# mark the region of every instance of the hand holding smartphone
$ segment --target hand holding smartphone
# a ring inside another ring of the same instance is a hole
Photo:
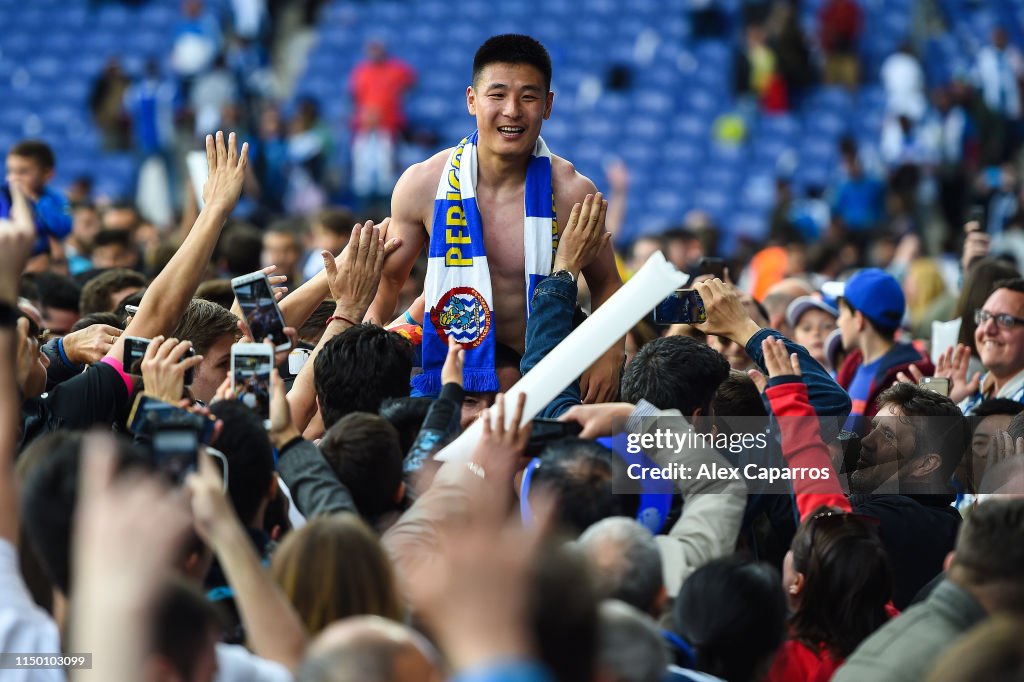
[[[238,400],[257,412],[264,424],[265,428],[270,429],[270,385],[271,373],[274,367],[274,354],[269,345],[257,343],[239,343],[231,347],[231,369],[232,391]]]
[[[291,347],[291,341],[284,333],[284,319],[277,305],[269,279],[265,273],[260,271],[232,279],[231,284],[242,311],[252,341],[258,344],[268,338],[273,342],[276,351],[288,351]]]
[[[124,348],[122,361],[125,372],[132,374],[141,375],[141,369],[139,365],[144,358],[152,339],[130,336],[125,336],[124,341]],[[184,375],[184,386],[191,386],[194,379],[194,368],[188,368]],[[194,348],[190,347],[180,359],[183,361],[196,355]]]
[[[704,303],[697,291],[693,289],[679,289],[656,306],[654,310],[654,322],[661,325],[682,324],[700,324],[708,321]]]

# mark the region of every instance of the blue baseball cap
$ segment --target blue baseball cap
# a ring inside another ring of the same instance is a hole
[[[828,296],[843,297],[853,309],[859,311],[877,327],[886,330],[896,330],[901,324],[905,313],[906,303],[903,291],[898,281],[888,273],[878,268],[867,268],[859,271],[845,282],[828,282],[821,289]]]

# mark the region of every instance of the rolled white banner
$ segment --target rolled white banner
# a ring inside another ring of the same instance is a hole
[[[525,393],[524,421],[532,420],[553,398],[578,377],[661,301],[686,284],[689,278],[667,262],[661,252],[655,252],[641,269],[585,321],[558,345],[506,393],[506,423],[511,422],[513,409],[520,393]],[[459,461],[468,459],[482,431],[482,424],[477,420],[457,438],[433,458],[439,461]]]

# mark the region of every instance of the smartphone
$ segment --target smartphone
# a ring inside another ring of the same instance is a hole
[[[923,377],[920,383],[921,388],[938,393],[939,394],[948,397],[950,388],[950,381],[948,378],[940,377]]]
[[[698,276],[705,275],[711,275],[720,279],[725,279],[725,270],[726,268],[724,258],[703,257],[699,263],[699,267]]]
[[[141,369],[138,365],[144,357],[151,340],[146,338],[127,336],[125,338],[123,357],[123,365],[126,372],[130,374],[141,375]],[[188,386],[192,385],[194,378],[194,368],[190,368],[185,372],[184,379],[184,384]],[[182,360],[195,356],[195,352],[194,348],[190,347],[183,356]]]
[[[663,325],[678,324],[699,324],[707,321],[707,316],[703,301],[695,289],[679,289],[656,306],[654,310],[654,323]]]
[[[284,333],[284,321],[273,295],[273,291],[267,276],[264,272],[257,272],[232,279],[231,284],[244,316],[251,340],[256,343],[260,343],[267,338],[271,339],[277,351],[285,351],[291,349],[291,343]]]
[[[134,305],[129,304],[125,304],[124,308],[129,315],[134,316],[138,313],[139,307]]]
[[[583,428],[578,422],[564,422],[553,419],[536,418],[531,421],[532,427],[530,436],[525,453],[530,456],[538,456],[549,443],[571,437],[579,436]]]
[[[195,429],[181,425],[167,425],[159,427],[153,432],[151,444],[154,460],[159,470],[165,472],[178,484],[183,483],[188,474],[197,469],[198,450],[201,443],[200,435]]]
[[[270,429],[270,382],[271,372],[274,366],[274,354],[268,345],[257,343],[243,343],[232,346],[231,355],[231,368],[232,390],[236,397],[246,405],[256,411],[264,423],[265,428]]]
[[[184,427],[196,431],[200,443],[207,443],[212,439],[215,423],[214,419],[184,409],[140,393],[134,403],[128,419],[128,427],[133,434],[150,438],[161,428]]]

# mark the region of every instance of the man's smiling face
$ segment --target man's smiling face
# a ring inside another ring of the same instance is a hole
[[[553,97],[540,71],[534,67],[526,64],[492,63],[482,69],[471,87],[467,88],[467,106],[470,114],[476,116],[480,147],[500,155],[523,155],[531,153],[541,130],[542,122],[550,116]]]
[[[975,341],[982,364],[999,379],[1006,380],[1024,369],[1024,324],[1016,324],[1010,329],[1001,328],[993,318],[977,326],[975,333]],[[1006,314],[1016,318],[1024,318],[1024,294],[1007,288],[999,288],[994,291],[986,301],[982,309],[993,317]]]

